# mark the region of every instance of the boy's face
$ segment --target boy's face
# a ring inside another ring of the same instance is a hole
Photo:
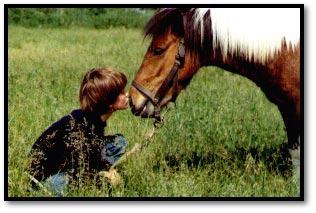
[[[116,110],[124,110],[128,108],[129,99],[128,96],[128,91],[127,93],[125,87],[122,92],[121,92],[113,105],[113,109]]]

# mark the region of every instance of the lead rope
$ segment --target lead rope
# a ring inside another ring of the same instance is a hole
[[[161,117],[161,120],[155,120],[154,122],[154,126],[151,133],[145,138],[143,143],[139,144],[140,143],[136,143],[132,149],[126,153],[116,162],[110,167],[109,171],[100,171],[99,174],[100,176],[105,178],[108,179],[112,186],[116,186],[120,184],[120,176],[114,168],[126,161],[129,157],[138,152],[142,150],[143,148],[148,147],[154,137],[158,132],[164,125],[167,113],[175,107],[167,106],[166,110]]]

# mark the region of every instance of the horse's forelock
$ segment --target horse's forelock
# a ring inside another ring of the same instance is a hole
[[[148,36],[153,37],[164,34],[171,25],[172,28],[173,33],[179,34],[183,34],[184,29],[183,28],[181,9],[173,8],[166,8],[158,11],[148,22],[145,27],[144,37],[146,38]]]
[[[212,37],[211,18],[209,9],[194,8],[164,8],[166,9],[161,9],[150,19],[146,25],[144,34],[144,38],[149,37],[154,37],[165,34],[168,28],[171,27],[173,33],[184,38],[186,48],[190,53],[196,60],[198,55],[202,62],[207,56],[208,51],[203,51],[212,49]]]
[[[185,41],[188,48],[194,50],[201,49],[204,45],[210,41],[211,31],[210,9],[192,8],[162,8],[147,22],[144,33],[146,38],[148,36],[152,37],[164,34],[171,25],[173,33],[179,34],[185,37]]]

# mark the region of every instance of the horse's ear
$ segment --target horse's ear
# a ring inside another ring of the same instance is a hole
[[[182,16],[184,16],[186,12],[190,10],[192,8],[180,8],[178,9]]]
[[[175,34],[176,32],[179,36],[183,37],[184,35],[184,30],[186,23],[184,23],[186,19],[187,13],[188,12],[193,8],[178,8],[178,12],[180,13],[181,17],[179,20],[181,20],[180,23],[182,24],[176,24],[174,28],[173,27]]]
[[[184,35],[184,26],[183,19],[184,21],[183,17],[185,17],[185,13],[180,12],[182,13],[178,14],[180,13],[176,13],[174,17],[176,18],[173,18],[171,24],[173,33],[174,33],[180,36],[181,37],[185,36]]]

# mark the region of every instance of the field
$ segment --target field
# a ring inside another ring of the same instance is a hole
[[[282,151],[287,140],[285,129],[281,116],[276,106],[269,102],[259,88],[247,79],[214,67],[204,67],[198,72],[187,89],[180,94],[177,100],[176,108],[169,112],[164,125],[146,148],[132,156],[127,162],[117,168],[123,180],[120,186],[112,188],[105,184],[102,188],[93,187],[93,184],[82,185],[79,190],[70,191],[66,196],[75,197],[229,197],[279,197],[283,198],[300,196],[300,184],[292,179],[288,159],[283,160]],[[142,29],[117,27],[105,29],[75,28],[71,27],[67,29],[57,28],[27,28],[9,25],[8,38],[8,189],[8,197],[43,197],[52,196],[41,190],[34,190],[29,187],[29,180],[23,171],[28,162],[27,156],[34,141],[50,124],[79,107],[78,98],[79,87],[84,74],[93,67],[110,66],[122,71],[126,74],[130,84],[140,64],[150,40],[143,40]],[[143,119],[133,116],[130,110],[116,112],[110,119],[104,134],[121,132],[129,142],[130,149],[137,143],[143,143],[144,138],[152,131],[153,119]]]

